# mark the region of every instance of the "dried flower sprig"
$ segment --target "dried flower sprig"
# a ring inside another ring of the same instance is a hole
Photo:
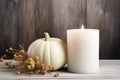
[[[9,68],[15,68],[16,70],[16,74],[20,75],[21,74],[39,74],[44,75],[48,73],[48,74],[51,73],[52,69],[53,71],[55,67],[51,65],[48,66],[48,65],[41,63],[40,62],[38,56],[37,56],[34,58],[31,57],[27,55],[27,52],[23,49],[25,48],[17,49],[19,50],[15,49],[14,49],[11,47],[8,49],[6,49],[6,53],[7,51],[8,53],[11,52],[15,55],[13,55],[14,60],[18,63],[14,65],[13,65],[11,61],[5,62],[5,65]],[[3,58],[7,56],[5,55],[2,57],[0,57],[0,61],[1,63],[4,59]],[[59,73],[55,73],[54,77],[58,77],[60,74]]]

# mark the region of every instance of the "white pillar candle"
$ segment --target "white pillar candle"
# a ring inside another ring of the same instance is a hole
[[[68,53],[68,71],[78,73],[94,73],[98,71],[99,69],[99,30],[95,29],[70,29],[68,30],[67,31],[67,37]]]

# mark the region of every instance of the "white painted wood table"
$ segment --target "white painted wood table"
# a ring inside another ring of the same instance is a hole
[[[80,74],[70,73],[66,71],[56,71],[60,73],[60,76],[58,77],[53,77],[53,76],[55,72],[51,73],[53,74],[39,75],[29,75],[25,74],[27,75],[24,74],[20,75],[16,75],[15,70],[13,69],[9,70],[11,69],[6,69],[4,68],[4,64],[2,63],[0,63],[0,80],[57,80],[55,79],[63,80],[67,79],[68,80],[77,80],[75,79],[82,80],[120,80],[120,60],[100,60],[100,71],[96,73],[92,74]]]

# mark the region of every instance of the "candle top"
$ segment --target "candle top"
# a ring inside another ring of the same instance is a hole
[[[76,31],[74,32],[79,31],[89,31],[87,32],[92,31],[97,31],[98,33],[99,29],[69,29],[66,31]]]
[[[71,33],[70,34],[72,33],[77,34],[99,34],[99,30],[97,29],[69,29],[68,28],[67,33]]]
[[[99,32],[99,30],[97,29],[85,29],[83,24],[82,23],[81,29],[69,29],[66,31],[78,32]]]

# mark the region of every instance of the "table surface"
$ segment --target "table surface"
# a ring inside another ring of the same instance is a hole
[[[4,65],[4,63],[0,63],[0,80],[9,80],[7,79],[12,80],[44,80],[42,79],[46,80],[50,79],[48,80],[55,80],[57,79],[62,80],[66,79],[70,80],[74,80],[78,79],[83,80],[120,80],[120,60],[100,60],[100,68],[99,72],[92,74],[81,74],[71,73],[67,72],[66,68],[65,70],[61,70],[54,72],[50,74],[42,75],[35,75],[31,74],[33,75],[24,74],[20,75],[16,75],[15,70],[13,69],[6,69]],[[53,75],[57,72],[61,73],[60,74],[60,76],[58,77],[53,77]]]

